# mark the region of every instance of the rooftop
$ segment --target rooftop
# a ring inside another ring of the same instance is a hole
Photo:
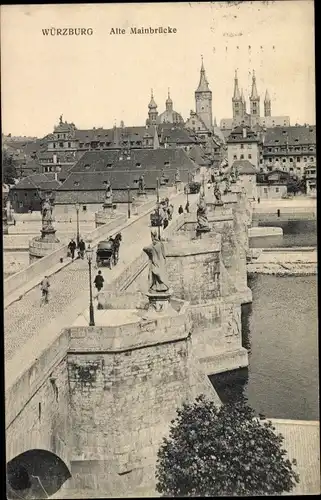
[[[266,129],[264,136],[264,146],[294,145],[316,144],[316,126],[291,126],[289,127],[278,127],[270,128]]]
[[[253,164],[251,163],[247,160],[236,160],[235,162],[234,160],[232,167],[236,167],[240,175],[251,175],[256,174],[256,170]]]

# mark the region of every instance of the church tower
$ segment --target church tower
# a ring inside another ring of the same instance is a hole
[[[166,111],[171,112],[173,111],[173,102],[170,96],[170,90],[168,87],[168,98],[167,98],[165,103],[166,109]]]
[[[200,81],[197,89],[195,92],[195,105],[197,114],[202,120],[208,129],[212,132],[212,93],[208,86],[208,82],[206,78],[204,66],[202,56],[202,61],[200,75]]]
[[[233,117],[233,121],[237,124],[239,124],[242,118],[243,114],[243,104],[241,95],[239,90],[238,81],[237,70],[235,70],[234,87],[234,93],[232,99]]]
[[[254,124],[258,123],[260,115],[260,98],[257,91],[256,82],[255,72],[253,69],[252,84],[252,90],[250,98],[250,106],[251,122],[253,119],[253,124]]]
[[[153,89],[151,89],[151,98],[150,102],[148,106],[149,111],[148,112],[148,118],[146,121],[146,125],[154,125],[156,124],[157,116],[158,116],[157,105],[154,99],[153,93]]]
[[[271,100],[267,89],[266,92],[264,102],[264,116],[267,117],[271,116]]]

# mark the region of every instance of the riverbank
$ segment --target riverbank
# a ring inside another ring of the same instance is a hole
[[[267,264],[261,263],[251,263],[247,265],[247,270],[248,276],[252,276],[258,274],[264,274],[278,276],[309,276],[317,274],[317,263],[289,263],[285,264],[277,263],[271,263]]]

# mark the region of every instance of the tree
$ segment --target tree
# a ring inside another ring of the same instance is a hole
[[[157,482],[156,490],[166,496],[222,496],[271,495],[291,491],[300,478],[292,467],[296,462],[285,458],[286,452],[281,446],[284,438],[281,434],[276,435],[271,422],[263,421],[256,417],[254,411],[241,400],[223,405],[219,408],[211,401],[207,400],[203,395],[190,404],[184,404],[182,408],[177,410],[177,416],[171,423],[169,438],[165,438],[158,452],[156,476]]]
[[[13,161],[12,157],[5,151],[3,151],[2,154],[2,158],[3,178],[3,182],[6,184],[14,184],[16,179],[18,178],[17,172],[15,167]]]
[[[287,185],[287,192],[290,194],[294,194],[294,195],[301,191],[301,186],[299,181],[295,178],[295,179],[290,177],[288,180]]]

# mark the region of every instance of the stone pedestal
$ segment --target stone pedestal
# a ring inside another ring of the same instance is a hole
[[[33,238],[29,243],[29,260],[30,264],[43,257],[50,254],[61,247],[62,245],[61,241],[55,236],[56,230],[52,227],[41,230],[41,236]]]
[[[205,228],[207,227],[196,227],[196,237],[200,239],[201,239],[203,234],[209,233],[211,229],[209,228],[211,227]]]
[[[95,224],[96,228],[107,223],[113,218],[117,217],[117,212],[115,212],[117,205],[112,203],[104,202],[102,210],[99,211],[95,213]]]
[[[171,290],[163,292],[149,292],[146,294],[149,301],[147,310],[143,317],[144,318],[156,318],[162,315],[176,315],[177,313],[171,305],[170,300],[172,294]]]
[[[140,189],[137,193],[137,202],[139,203],[143,203],[147,201],[148,199],[148,198],[147,194],[145,190],[141,190],[140,192]]]

